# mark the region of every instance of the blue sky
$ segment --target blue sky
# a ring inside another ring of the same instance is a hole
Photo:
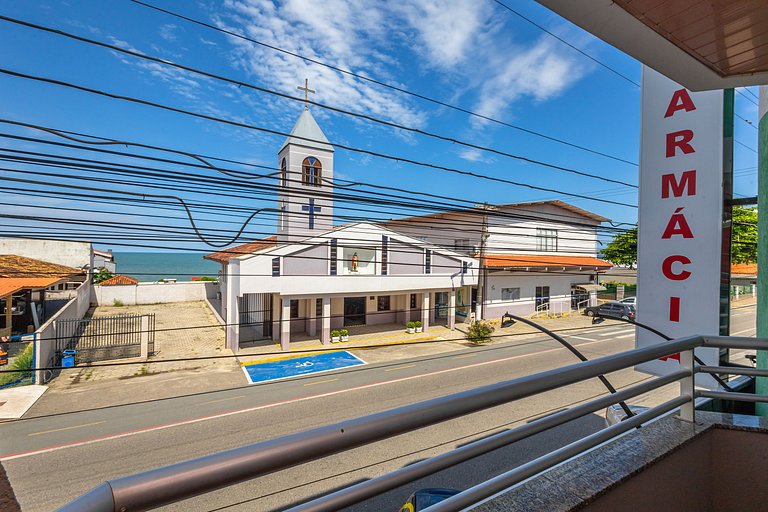
[[[250,37],[471,111],[637,163],[639,143],[639,88],[592,61],[490,0],[435,0],[384,2],[350,0],[243,0],[175,2],[152,0],[155,4]],[[511,153],[636,184],[638,167],[562,145],[409,96],[171,17],[124,0],[30,1],[1,3],[3,14],[131,49],[296,96],[296,87],[308,77],[318,102]],[[303,108],[302,103],[252,91],[2,21],[3,68],[44,76],[288,133]],[[2,118],[272,166],[283,138],[0,74]],[[420,136],[313,107],[312,111],[331,142],[512,180],[636,205],[636,189],[590,179]],[[559,198],[623,223],[637,222],[637,209],[500,184],[339,150],[335,157],[335,177],[413,190],[413,198],[424,192],[481,202],[502,203]],[[1,208],[5,214],[160,224],[188,228],[182,210],[156,210],[5,194],[10,204]],[[506,0],[509,6],[638,83],[640,79],[640,64],[555,15],[535,2]],[[757,154],[738,144],[735,153],[736,193],[755,195]],[[272,205],[272,197],[240,199],[220,196],[214,185],[200,193],[176,192],[187,199],[256,208]],[[0,138],[0,147],[104,159],[106,155],[88,154]],[[757,109],[747,91],[736,97],[737,112],[756,126]],[[736,140],[755,149],[758,132],[746,122],[736,118]],[[202,228],[235,230],[245,211],[224,224],[198,210]],[[260,217],[246,238],[256,238],[274,230],[274,218]],[[0,124],[0,132],[57,140],[53,135]],[[48,230],[58,225],[33,221],[1,219],[0,223]],[[80,172],[58,169],[59,181],[84,186],[105,186],[89,180],[69,180],[63,175]],[[107,185],[112,189],[169,194],[149,186]],[[60,189],[6,182],[5,186],[36,193]],[[165,165],[158,167],[220,177],[212,171]],[[1,161],[0,167],[52,172],[42,168]],[[366,214],[387,218],[408,212],[390,209]],[[171,215],[178,219],[141,218],[143,213]],[[56,211],[56,207],[91,209],[95,212]],[[203,244],[165,243],[169,246],[204,248]],[[138,163],[122,157],[108,157],[112,162]],[[89,226],[96,239],[107,230]],[[58,181],[54,178],[27,176],[29,180]],[[122,249],[106,241],[98,247]],[[119,148],[124,151],[151,154],[139,149]],[[108,228],[114,237],[126,231]],[[2,173],[18,179],[20,173]]]

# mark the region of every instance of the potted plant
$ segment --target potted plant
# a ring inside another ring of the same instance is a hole
[[[413,322],[411,321],[406,324],[408,334],[413,334],[415,331],[415,322]]]
[[[340,340],[340,331],[338,330],[332,330],[331,333],[331,339],[332,343],[338,343]]]
[[[414,321],[415,331],[416,333],[420,333],[424,330],[422,328],[422,324],[420,321],[416,321],[415,323]]]
[[[340,340],[341,342],[345,342],[349,341],[348,329],[343,329],[341,330],[340,331]]]

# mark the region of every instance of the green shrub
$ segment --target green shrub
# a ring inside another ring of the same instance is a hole
[[[422,322],[418,321],[417,321],[413,323],[416,328],[421,328],[422,326]]]
[[[94,284],[98,284],[114,276],[110,271],[103,267],[98,269],[98,271],[94,273],[92,279]]]
[[[338,330],[332,330],[331,332],[331,336],[334,337],[339,337],[340,335],[340,331]]]
[[[113,302],[113,306],[116,307],[122,307],[125,305],[122,301],[118,299],[114,299]]]
[[[411,321],[406,324],[407,328],[412,329],[416,327],[416,326],[415,322]]]
[[[466,334],[466,339],[470,342],[477,345],[489,342],[491,341],[491,335],[495,329],[492,326],[484,322],[479,321],[475,321],[470,324]]]
[[[347,329],[343,329],[341,330],[340,331],[340,335],[343,336],[348,336],[348,331]]]
[[[0,374],[0,386],[13,383],[33,376],[31,371],[32,367],[34,343],[29,343],[27,347],[15,358],[9,369],[14,370],[27,370]]]
[[[197,281],[207,281],[211,282],[219,280],[218,279],[213,277],[207,276],[202,276],[198,278],[197,277]]]

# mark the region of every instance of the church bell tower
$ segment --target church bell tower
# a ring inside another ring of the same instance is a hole
[[[296,242],[329,230],[333,228],[333,148],[308,109],[308,93],[312,91],[305,80],[305,86],[298,89],[305,91],[305,108],[278,153],[278,166],[280,170],[278,178],[278,243]]]

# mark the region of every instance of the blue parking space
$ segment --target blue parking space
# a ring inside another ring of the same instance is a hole
[[[365,364],[364,361],[347,351],[336,351],[314,355],[264,362],[245,363],[242,368],[251,384],[283,379],[298,376],[318,373]]]

